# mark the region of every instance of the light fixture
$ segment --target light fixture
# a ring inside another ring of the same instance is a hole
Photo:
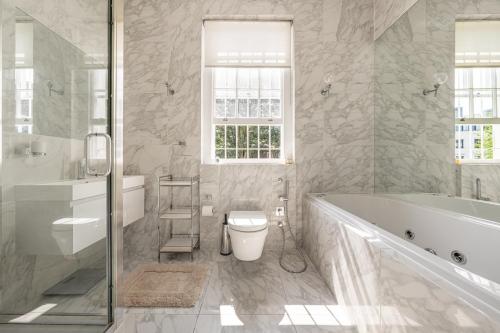
[[[326,73],[323,79],[325,85],[321,91],[321,95],[325,96],[329,96],[333,81],[333,74],[329,73]]]
[[[172,84],[167,81],[165,82],[164,83],[164,84],[167,89],[168,95],[172,95],[171,96],[175,94],[175,90],[172,88]]]
[[[440,72],[439,73],[435,73],[433,76],[436,83],[433,85],[434,89],[424,89],[423,91],[423,95],[426,96],[432,93],[434,93],[434,96],[437,97],[438,91],[441,85],[442,85],[447,82],[448,78],[448,76],[446,73]]]

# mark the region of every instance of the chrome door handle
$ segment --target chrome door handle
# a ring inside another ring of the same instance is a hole
[[[84,142],[84,156],[86,161],[85,170],[85,174],[89,176],[99,177],[102,176],[107,176],[111,173],[112,165],[112,156],[111,152],[112,146],[112,140],[110,136],[106,133],[90,133],[85,136]],[[89,160],[89,141],[93,138],[97,138],[102,136],[106,142],[106,170],[103,172],[99,172],[96,170],[91,170],[89,166],[90,165]]]

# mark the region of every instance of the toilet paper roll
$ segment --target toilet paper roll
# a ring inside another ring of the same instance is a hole
[[[202,209],[202,216],[213,216],[214,214],[214,210],[213,206],[203,206]]]

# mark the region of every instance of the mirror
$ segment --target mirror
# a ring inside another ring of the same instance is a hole
[[[432,1],[420,0],[377,39],[375,46],[375,191],[385,193],[409,193],[420,192],[456,195],[475,199],[500,201],[500,120],[498,87],[500,87],[500,2],[458,3],[452,0]]]
[[[107,76],[106,63],[100,62],[19,9],[17,9],[15,29],[16,63],[15,70],[16,92],[16,113],[15,126],[18,133],[32,134],[64,138],[83,139],[88,132],[106,132],[107,104]]]

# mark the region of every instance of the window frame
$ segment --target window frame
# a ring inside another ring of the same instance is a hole
[[[500,82],[500,67],[494,66],[482,66],[478,65],[474,66],[469,65],[455,64],[455,76],[457,69],[468,70],[468,79],[471,83],[471,87],[467,88],[454,89],[454,108],[456,113],[456,105],[457,91],[467,92],[468,103],[469,111],[469,115],[466,117],[457,118],[455,113],[455,119],[454,126],[473,125],[496,125],[500,124],[500,105],[499,101],[500,97],[500,88],[497,83]],[[475,110],[474,101],[475,97],[474,92],[478,90],[490,90],[492,93],[492,117],[475,117],[474,114]],[[480,68],[489,68],[494,69],[493,86],[492,88],[475,88],[473,85],[473,69],[477,69]],[[462,164],[500,164],[500,159],[472,159],[456,159],[457,163]],[[454,132],[455,142],[458,138],[456,129]],[[458,148],[455,148],[455,159]],[[483,134],[481,132],[481,139]]]
[[[285,67],[244,67],[250,69],[274,69],[278,68],[282,70],[281,85],[281,118],[275,118],[239,118],[237,113],[235,118],[219,118],[215,117],[215,109],[216,101],[214,91],[215,83],[215,70],[221,67],[203,67],[202,110],[202,136],[201,140],[202,152],[202,163],[208,164],[284,164],[294,160],[294,135],[293,120],[294,116],[293,107],[293,79],[293,69]],[[267,158],[248,158],[220,159],[215,156],[215,125],[234,125],[281,126],[281,156],[279,159]],[[242,67],[231,67],[235,70]],[[236,105],[238,104],[236,96]]]

